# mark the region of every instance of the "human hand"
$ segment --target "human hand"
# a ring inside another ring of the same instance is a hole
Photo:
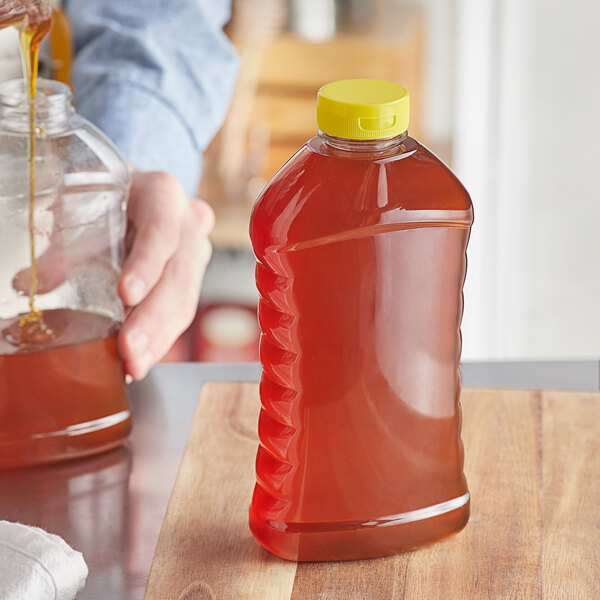
[[[177,179],[170,174],[159,172],[136,172],[133,177],[127,212],[130,226],[134,233],[133,245],[123,267],[118,289],[125,306],[130,308],[119,335],[119,351],[124,361],[126,372],[134,379],[142,379],[154,363],[161,359],[181,333],[188,327],[195,315],[203,277],[212,251],[208,236],[214,224],[214,213],[206,202],[188,197]]]

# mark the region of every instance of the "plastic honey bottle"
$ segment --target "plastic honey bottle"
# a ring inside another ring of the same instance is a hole
[[[459,362],[461,347],[462,290],[466,271],[466,249],[473,217],[470,196],[452,172],[424,146],[408,136],[409,94],[402,86],[386,81],[359,79],[332,82],[319,89],[317,104],[318,135],[307,142],[277,173],[256,201],[249,230],[257,262],[262,373],[256,484],[250,512],[251,532],[264,547],[283,558],[306,561],[358,559],[398,553],[440,540],[460,531],[468,521],[470,497],[463,472]]]

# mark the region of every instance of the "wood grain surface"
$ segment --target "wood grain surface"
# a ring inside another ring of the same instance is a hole
[[[330,563],[291,563],[271,555],[254,541],[247,526],[248,512],[254,481],[254,461],[257,443],[256,426],[259,406],[257,384],[210,383],[204,386],[155,553],[145,600],[461,600],[465,599],[522,600],[592,600],[600,596],[600,393],[585,393],[485,390],[464,390],[462,396],[465,469],[472,497],[471,519],[465,530],[452,538],[414,552],[373,560]]]

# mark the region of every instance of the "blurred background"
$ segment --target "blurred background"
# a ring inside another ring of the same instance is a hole
[[[411,134],[430,148],[455,171],[472,195],[476,218],[469,247],[463,328],[463,359],[599,358],[600,354],[600,320],[597,307],[600,300],[600,200],[597,179],[600,168],[600,151],[596,140],[600,125],[600,45],[597,41],[600,4],[591,0],[413,0],[233,0],[233,15],[226,31],[239,51],[241,68],[238,83],[226,122],[207,152],[199,194],[214,206],[218,219],[212,238],[215,250],[207,274],[196,321],[168,355],[167,360],[245,361],[258,359],[254,261],[247,232],[251,205],[267,181],[304,141],[316,134],[315,99],[318,88],[327,81],[352,77],[369,77],[395,80],[411,92]],[[68,54],[68,24],[58,18],[51,41],[55,73],[59,73]]]
[[[391,78],[410,89],[412,104],[410,134],[428,146],[456,172],[472,195],[476,217],[469,248],[463,327],[463,359],[597,358],[600,354],[600,195],[597,182],[600,160],[596,131],[600,130],[600,45],[597,41],[600,5],[590,0],[515,0],[237,0],[229,33],[241,54],[242,70],[227,122],[209,153],[202,193],[215,204],[218,216],[214,239],[216,250],[205,285],[206,303],[222,298],[253,305],[252,257],[248,251],[247,220],[252,202],[265,182],[304,141],[315,133],[315,92],[326,81],[348,77]]]

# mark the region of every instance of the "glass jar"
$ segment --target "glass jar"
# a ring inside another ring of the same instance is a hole
[[[117,350],[117,337],[124,311],[116,289],[124,256],[125,212],[130,179],[129,167],[116,148],[101,132],[75,112],[69,87],[58,82],[40,79],[33,107],[26,101],[23,80],[0,83],[0,467],[29,465],[96,453],[122,444],[130,429],[130,407],[126,392],[123,366]]]

